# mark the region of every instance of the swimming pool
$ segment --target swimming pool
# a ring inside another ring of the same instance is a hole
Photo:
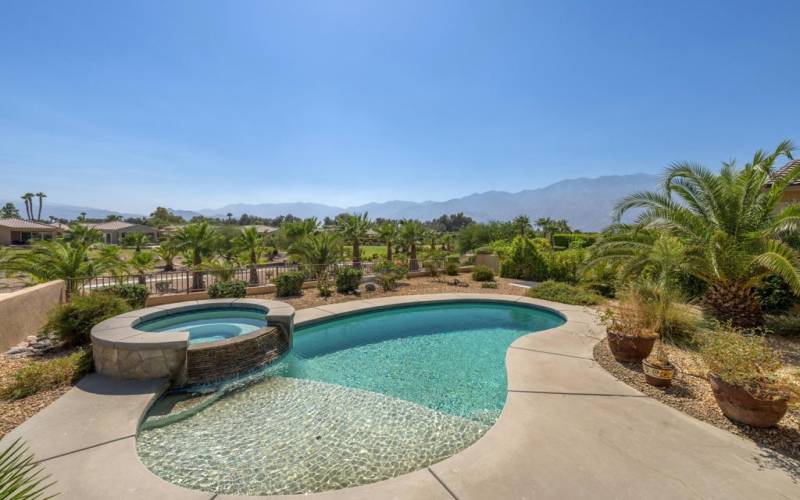
[[[279,362],[264,370],[260,378],[224,395],[193,415],[166,426],[141,429],[136,443],[143,463],[160,477],[185,487],[230,494],[298,494],[348,487],[378,481],[417,470],[454,455],[480,438],[498,418],[506,399],[505,353],[511,342],[524,335],[558,326],[565,321],[554,313],[528,306],[485,302],[456,302],[400,307],[345,316],[296,329],[293,350]]]
[[[145,321],[135,325],[136,329],[147,332],[172,332],[189,331],[189,344],[198,344],[219,341],[253,332],[267,326],[266,315],[263,310],[246,308],[226,307],[222,308],[208,308],[177,313]]]

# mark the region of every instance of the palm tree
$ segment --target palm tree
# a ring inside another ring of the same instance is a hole
[[[165,262],[164,271],[167,272],[171,272],[175,270],[174,263],[174,258],[179,254],[179,249],[172,239],[169,239],[162,242],[156,250],[157,255]]]
[[[78,221],[83,222],[87,221],[86,220],[87,214],[86,212],[80,212],[79,216]]]
[[[192,258],[192,266],[195,271],[193,274],[193,289],[201,289],[204,287],[203,282],[203,274],[199,269],[204,257],[210,253],[215,237],[215,231],[206,221],[189,224],[180,228],[175,234],[174,239],[178,249],[190,253]]]
[[[19,212],[16,206],[12,202],[7,202],[0,210],[0,218],[19,218],[20,216]]]
[[[72,223],[69,227],[65,236],[66,240],[88,247],[96,243],[102,242],[102,233],[96,229],[80,223]]]
[[[444,250],[451,253],[453,244],[454,237],[452,233],[447,233],[443,235],[441,242],[442,246],[442,250]]]
[[[391,261],[393,257],[393,244],[398,240],[399,234],[399,228],[397,224],[393,222],[387,222],[378,227],[378,232],[380,239],[384,241],[386,245],[386,260]]]
[[[310,235],[295,243],[289,249],[289,253],[308,268],[312,276],[317,276],[326,273],[329,266],[338,262],[342,253],[342,243],[338,235],[330,232],[323,232]]]
[[[122,278],[122,275],[126,274],[128,270],[128,264],[122,257],[122,253],[120,247],[115,245],[100,244],[92,247],[92,251],[96,253],[96,259],[104,263],[104,268],[106,268],[106,272],[118,277]]]
[[[367,236],[367,232],[370,227],[370,222],[368,218],[368,214],[366,212],[362,214],[346,215],[341,218],[338,223],[338,231],[346,243],[352,244],[352,262],[354,268],[361,268],[361,252],[360,247],[361,243]]]
[[[688,273],[708,284],[703,300],[713,316],[722,321],[730,321],[734,326],[747,328],[763,324],[763,313],[752,289],[766,276],[772,274],[780,276],[796,294],[800,294],[800,254],[787,243],[800,227],[800,204],[793,204],[779,210],[778,205],[785,188],[800,177],[800,163],[775,177],[773,168],[779,157],[791,158],[792,142],[784,141],[771,154],[759,150],[750,162],[740,168],[733,162],[724,163],[718,174],[693,162],[672,164],[666,171],[662,191],[634,193],[620,201],[615,209],[617,221],[631,209],[641,210],[633,228],[603,239],[593,252],[597,255],[640,249],[638,253],[647,252],[652,245],[641,239],[640,230],[654,231],[678,238],[687,250],[684,263]]]
[[[133,232],[125,234],[123,241],[126,246],[131,246],[135,247],[135,254],[141,252],[141,247],[148,245],[151,241],[147,234],[142,232]]]
[[[519,215],[513,219],[513,224],[516,230],[517,234],[523,237],[526,237],[531,227],[530,220],[528,216],[524,215]]]
[[[309,235],[314,234],[318,229],[319,224],[317,219],[314,216],[297,222],[286,222],[281,226],[281,230],[286,240],[288,246],[289,246]]]
[[[32,200],[35,194],[28,192],[21,196],[25,204],[26,214],[28,220],[33,220],[33,211]]]
[[[146,284],[146,274],[154,268],[156,263],[156,258],[154,253],[148,251],[135,253],[127,263],[138,275],[138,280],[139,284]]]
[[[247,253],[249,257],[250,269],[250,280],[251,284],[258,284],[258,272],[257,265],[265,246],[264,238],[260,235],[255,227],[246,227],[241,232],[235,241],[235,246],[242,251]]]
[[[17,255],[6,267],[10,270],[26,273],[36,282],[44,282],[61,279],[67,282],[67,296],[69,297],[79,289],[79,280],[96,277],[110,270],[120,263],[104,258],[90,258],[88,246],[75,242],[58,239],[51,241],[39,241],[34,243],[31,251],[26,253]]]
[[[34,195],[38,198],[38,204],[37,221],[41,220],[41,214],[43,206],[43,199],[47,197],[47,195],[43,192],[38,192]]]
[[[425,230],[420,222],[413,220],[406,220],[402,222],[400,234],[400,239],[409,250],[409,268],[411,271],[415,271],[419,269],[417,258],[417,245],[423,238],[425,234]]]

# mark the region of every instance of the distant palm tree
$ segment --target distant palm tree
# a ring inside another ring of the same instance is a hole
[[[260,235],[255,227],[246,227],[241,232],[239,236],[235,239],[234,244],[240,251],[247,252],[249,258],[250,270],[250,280],[251,284],[258,284],[258,262],[265,248],[265,242],[263,236]]]
[[[82,222],[85,221],[86,221],[87,213],[85,212],[80,212],[80,214],[78,220]]]
[[[28,220],[33,220],[33,211],[32,200],[35,194],[28,192],[21,196],[25,204],[26,214]]]
[[[215,231],[206,221],[196,223],[192,223],[182,227],[175,233],[174,240],[178,248],[191,254],[193,269],[198,270],[203,261],[203,258],[210,253],[213,244],[215,239]],[[204,288],[203,279],[203,273],[196,270],[193,274],[193,285],[194,289],[200,289]]]
[[[155,266],[156,262],[156,258],[154,253],[147,251],[135,253],[127,263],[138,275],[138,280],[139,284],[146,284],[146,276]]]
[[[530,220],[528,216],[524,215],[520,215],[515,217],[513,221],[514,226],[518,235],[526,237],[531,227]]]
[[[41,220],[41,214],[43,206],[43,199],[47,197],[47,195],[43,192],[38,192],[34,195],[38,198],[38,204],[37,221]]]
[[[157,255],[165,262],[164,271],[167,272],[175,271],[174,260],[178,254],[179,250],[174,242],[170,239],[169,239],[162,242],[156,250]]]
[[[409,269],[412,271],[416,271],[420,268],[417,259],[417,244],[422,241],[425,234],[425,230],[420,222],[413,220],[406,220],[401,224],[400,239],[409,250]]]
[[[318,276],[323,273],[327,273],[327,267],[338,262],[342,254],[342,243],[338,235],[330,232],[322,232],[310,235],[295,243],[289,249],[289,253],[307,267],[312,276]]]
[[[229,222],[230,224],[233,216],[233,214],[229,212],[228,212],[226,215],[228,224]]]
[[[345,242],[352,245],[352,264],[354,268],[361,268],[361,252],[360,247],[361,243],[367,236],[367,232],[370,227],[370,223],[367,212],[362,214],[346,215],[339,220],[337,230]]]
[[[65,236],[66,240],[88,247],[96,243],[102,242],[102,233],[96,229],[80,223],[72,223],[69,227]]]
[[[711,313],[720,321],[730,321],[734,326],[747,328],[763,324],[763,314],[753,289],[765,276],[772,274],[780,276],[800,296],[800,253],[789,244],[800,225],[800,204],[793,204],[781,209],[779,204],[785,188],[800,178],[800,163],[779,178],[774,177],[773,166],[780,157],[791,157],[792,143],[786,140],[771,153],[757,152],[751,161],[740,169],[734,162],[724,163],[718,174],[691,162],[675,164],[666,169],[662,191],[656,192],[640,192],[625,197],[616,207],[616,220],[632,209],[641,210],[634,226],[611,231],[592,250],[594,260],[620,261],[620,255],[628,254],[628,259],[640,259],[642,255],[652,254],[654,245],[660,238],[645,239],[640,231],[654,231],[678,238],[685,249],[684,271],[707,284],[704,300]]]
[[[152,242],[149,237],[146,233],[140,232],[130,232],[132,233],[127,233],[123,239],[123,243],[127,246],[131,246],[135,247],[135,253],[139,253],[142,247],[147,245]]]
[[[291,222],[286,222],[281,225],[281,231],[286,240],[288,246],[289,246],[309,235],[314,234],[318,229],[319,223],[315,216],[301,221]]]
[[[398,240],[399,234],[399,228],[397,224],[393,222],[387,222],[378,227],[379,238],[386,244],[386,260],[391,261],[393,257],[393,244]]]

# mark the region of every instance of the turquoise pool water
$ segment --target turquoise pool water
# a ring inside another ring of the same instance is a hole
[[[163,427],[142,428],[137,441],[141,460],[155,473],[172,482],[187,487],[229,494],[299,494],[366,484],[417,470],[452,456],[481,437],[498,418],[506,399],[505,351],[517,337],[563,324],[563,318],[542,310],[512,304],[463,302],[397,308],[353,315],[296,330],[292,351],[283,359],[189,417]]]
[[[266,315],[264,311],[245,308],[232,308],[212,308],[173,314],[140,323],[134,328],[148,332],[169,332],[188,331],[190,335],[189,344],[195,344],[212,342],[250,333],[266,326]]]

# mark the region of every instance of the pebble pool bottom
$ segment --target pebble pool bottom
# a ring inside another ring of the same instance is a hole
[[[206,407],[172,424],[141,430],[136,441],[141,460],[152,471],[168,481],[189,488],[221,493],[258,495],[310,493],[367,484],[418,470],[454,455],[479,439],[498,419],[506,398],[505,352],[517,337],[563,324],[563,318],[546,311],[507,303],[455,303],[402,307],[341,317],[297,330],[292,351],[279,362],[265,369],[257,380],[229,392]]]

